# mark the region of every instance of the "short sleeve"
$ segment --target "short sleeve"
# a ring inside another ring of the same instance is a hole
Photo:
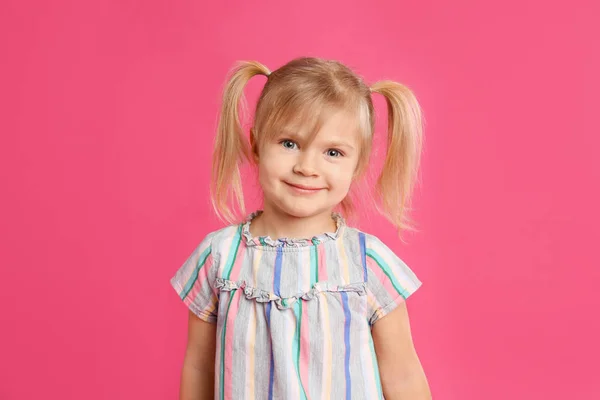
[[[367,272],[367,286],[370,298],[368,303],[369,319],[371,325],[389,313],[402,303],[420,287],[422,283],[411,269],[390,249],[380,240],[375,237],[371,236],[366,239],[365,257]]]
[[[214,287],[214,283],[216,274],[215,256],[212,252],[211,237],[209,235],[198,245],[172,278],[170,282],[173,287],[181,299],[193,313],[206,322],[216,323],[217,319],[218,296]]]

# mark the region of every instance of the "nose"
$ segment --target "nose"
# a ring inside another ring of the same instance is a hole
[[[308,152],[301,152],[298,156],[295,164],[293,170],[294,173],[305,176],[317,176],[318,174],[316,165],[316,161],[312,155]]]

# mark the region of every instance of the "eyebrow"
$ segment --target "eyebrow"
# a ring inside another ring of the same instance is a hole
[[[333,141],[328,143],[328,147],[344,147],[348,148],[352,150],[355,150],[355,148],[350,144],[346,142],[342,141]]]
[[[289,130],[283,130],[282,132],[274,136],[276,139],[287,138],[291,139],[298,140],[304,139],[304,137],[293,131]]]

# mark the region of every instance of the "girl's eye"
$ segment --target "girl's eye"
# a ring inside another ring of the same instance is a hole
[[[284,140],[281,143],[285,148],[290,149],[295,149],[297,145],[292,141],[290,140]]]
[[[343,155],[340,151],[333,149],[331,149],[327,151],[327,155],[330,157],[334,157],[334,158],[343,156]]]

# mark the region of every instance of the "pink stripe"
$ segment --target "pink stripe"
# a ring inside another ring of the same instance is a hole
[[[246,359],[246,368],[247,366],[246,375],[246,382],[248,390],[246,393],[247,400],[255,400],[255,348],[256,338],[255,340],[257,326],[256,319],[256,314],[253,312],[251,312],[247,338],[248,342],[248,351]]]
[[[301,382],[302,386],[303,386],[308,400],[310,400],[309,390],[310,386],[308,369],[309,367],[310,346],[309,323],[307,301],[300,305],[304,305],[301,320],[301,324],[300,357],[299,362]]]
[[[238,249],[238,252],[230,275],[230,279],[235,281],[239,280],[241,268],[245,258],[247,250],[247,248],[245,244],[241,243]]]
[[[205,263],[199,271],[198,276],[186,298],[184,299],[184,303],[188,306],[193,303],[208,278],[208,272],[212,266],[212,256],[209,256]]]
[[[391,281],[375,261],[369,257],[367,257],[367,264],[370,269],[375,272],[375,275],[381,283],[384,288],[392,298],[396,298],[398,294],[394,286]]]
[[[322,396],[322,400],[329,400],[331,395],[332,375],[332,371],[333,367],[332,362],[332,351],[331,334],[328,302],[326,298],[322,298],[322,301],[319,301],[319,306],[323,308],[321,309],[323,317],[322,321],[323,333],[323,360],[322,364],[323,370],[323,382],[321,390]],[[321,296],[325,296],[323,293]]]
[[[247,337],[248,349],[246,360],[246,384],[248,389],[246,393],[246,400],[255,400],[255,371],[256,335],[257,327],[256,304],[252,304],[252,312],[250,312],[250,318]],[[253,258],[252,285],[256,285],[257,279],[257,275],[262,259],[263,251],[258,251]]]
[[[233,368],[235,368],[233,361],[233,343],[236,315],[237,315],[241,299],[242,289],[238,289],[233,292],[229,292],[234,296],[231,303],[227,318],[227,323],[226,327],[225,340],[226,345],[225,350],[225,365],[224,378],[225,382],[224,393],[224,398],[228,400],[233,399],[232,393],[233,389]],[[235,383],[239,385],[239,382]]]

